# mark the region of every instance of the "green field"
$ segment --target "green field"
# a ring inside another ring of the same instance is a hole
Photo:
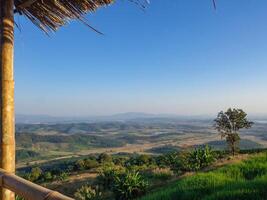
[[[214,130],[212,126],[212,121],[198,120],[190,120],[184,121],[172,119],[163,119],[155,121],[152,119],[147,119],[142,121],[108,122],[83,123],[49,124],[16,124],[16,135],[17,163],[24,165],[28,163],[44,161],[59,158],[64,158],[68,156],[88,155],[96,152],[99,153],[107,152],[118,153],[122,152],[131,153],[137,152],[141,153],[158,154],[162,154],[180,150],[185,148],[202,146],[206,144],[218,150],[225,150],[227,145]],[[255,149],[267,147],[267,139],[265,135],[267,128],[267,124],[263,124],[257,123],[251,130],[241,133],[240,149]]]
[[[263,200],[267,199],[267,153],[263,153],[237,164],[233,164],[208,172],[204,172],[198,173],[192,176],[189,176],[164,187],[159,190],[144,197],[140,200],[177,200],[175,199],[184,200]]]

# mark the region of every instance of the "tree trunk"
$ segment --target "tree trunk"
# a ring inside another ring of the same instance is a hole
[[[234,158],[235,154],[235,149],[236,148],[232,147],[232,155]]]
[[[0,113],[1,149],[1,163],[0,161],[1,168],[5,170],[10,173],[15,173],[15,137],[14,130],[15,126],[14,119],[14,86],[13,71],[14,33],[14,11],[13,13],[14,5],[14,0],[0,0],[0,45],[1,43],[0,49],[1,55],[0,64],[1,68],[0,75],[1,85],[0,89],[1,93],[0,104],[1,106]],[[3,200],[14,200],[14,193],[6,189],[2,189],[0,198]]]

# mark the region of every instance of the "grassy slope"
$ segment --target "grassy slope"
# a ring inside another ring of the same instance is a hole
[[[236,164],[229,165],[213,171],[204,173],[199,173],[193,176],[185,178],[163,188],[154,193],[150,194],[141,200],[213,200],[263,200],[267,199],[267,153],[264,153],[251,158],[247,160],[240,163]]]

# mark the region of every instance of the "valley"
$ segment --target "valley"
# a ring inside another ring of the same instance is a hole
[[[161,154],[208,144],[213,148],[223,150],[226,148],[226,143],[214,129],[212,120],[208,119],[196,119],[192,120],[188,119],[164,118],[149,118],[139,119],[134,119],[121,121],[77,123],[41,124],[17,124],[16,128],[17,152],[17,168],[48,162],[50,161],[83,156],[93,154],[106,153],[110,154],[127,153]],[[252,129],[241,132],[241,138],[240,145],[241,149],[263,148],[267,147],[267,124],[263,122],[256,122]]]

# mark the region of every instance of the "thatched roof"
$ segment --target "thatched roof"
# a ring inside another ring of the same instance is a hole
[[[15,0],[15,12],[25,16],[29,19],[36,25],[44,31],[47,32],[51,31],[55,31],[61,26],[66,24],[69,20],[73,19],[77,19],[81,21],[90,27],[94,30],[97,31],[86,22],[84,15],[89,12],[94,12],[100,7],[108,5],[114,2],[116,0]],[[128,0],[138,5],[142,7],[145,5],[140,2],[147,2],[150,0]]]
[[[88,12],[93,12],[100,7],[110,4],[114,1],[112,0],[15,0],[15,12],[19,13],[24,15],[45,32],[54,31],[59,27],[66,24],[69,20],[74,19],[78,19],[87,24],[84,15]]]

